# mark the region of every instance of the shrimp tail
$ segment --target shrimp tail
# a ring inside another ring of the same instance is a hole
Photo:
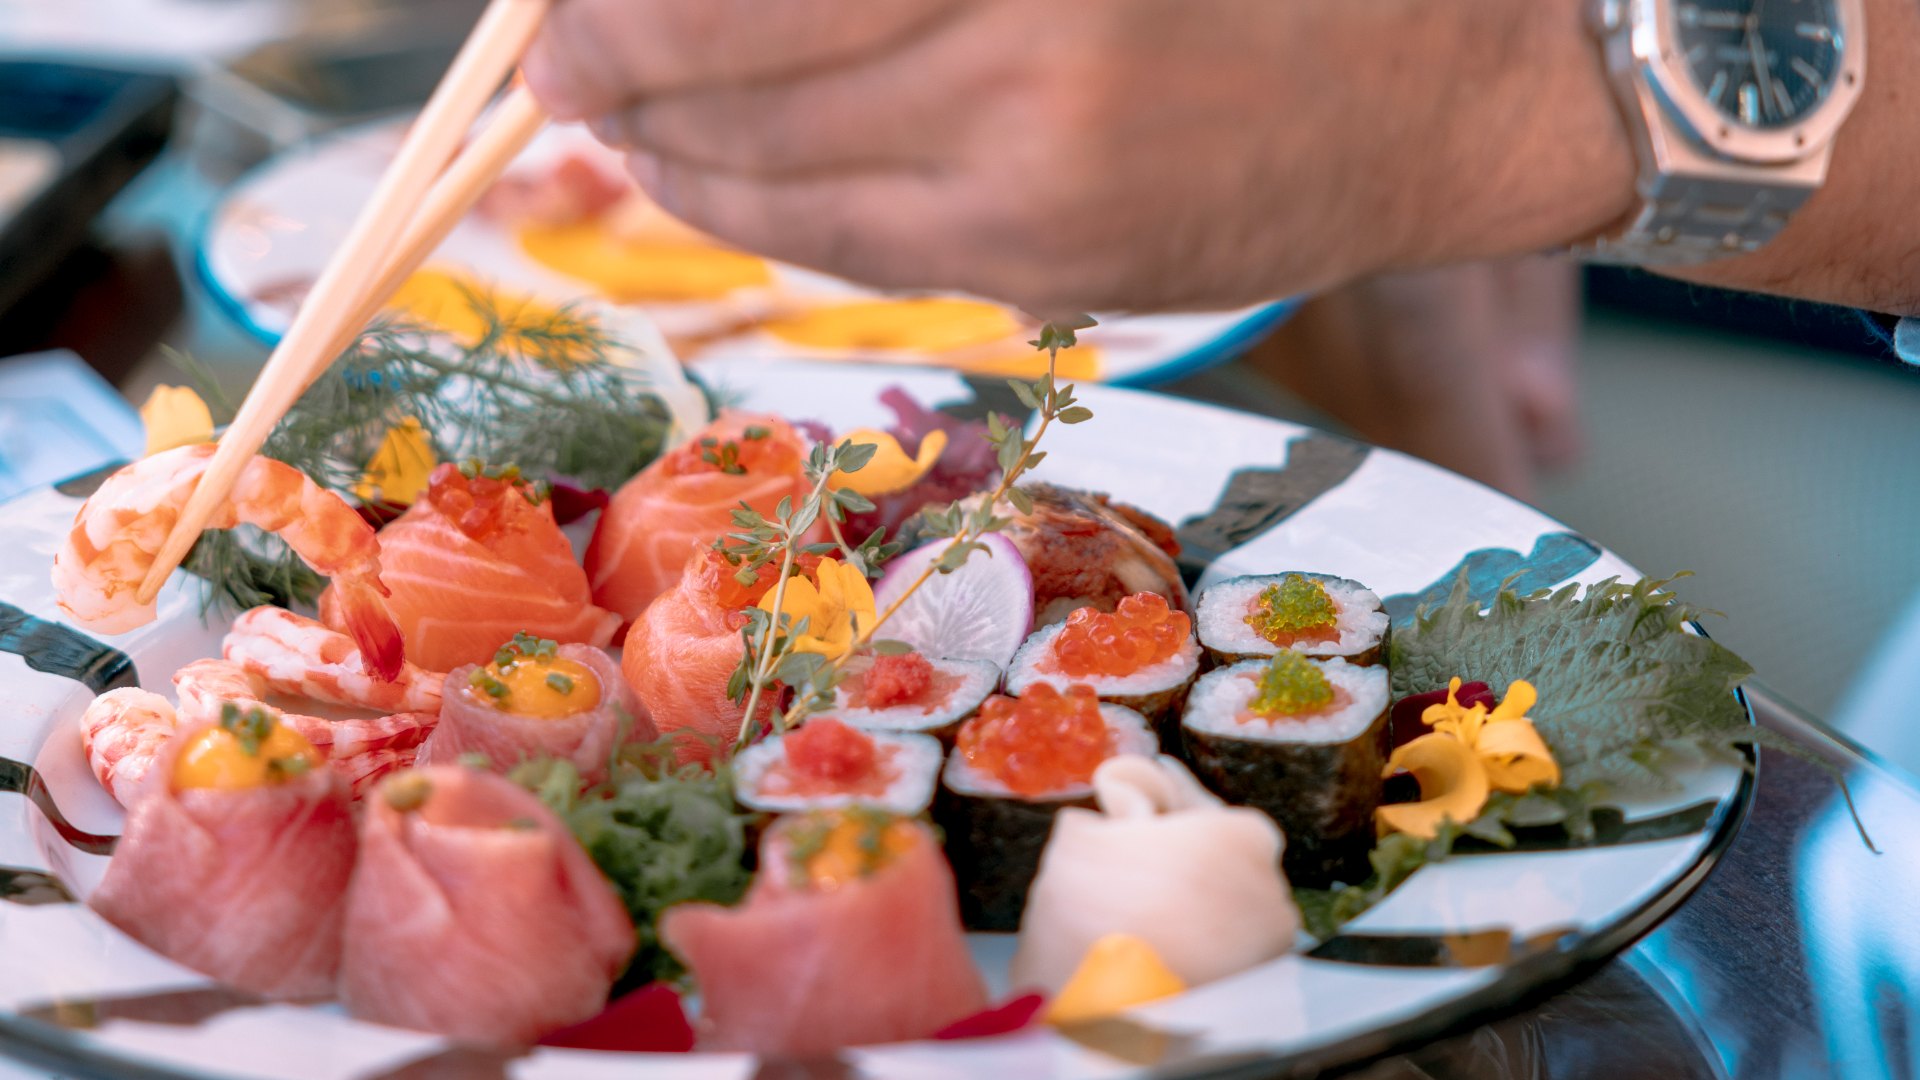
[[[401,676],[404,660],[404,643],[400,630],[387,609],[378,582],[337,581],[333,590],[337,604],[334,612],[344,630],[357,644],[369,670],[385,681],[392,682]]]

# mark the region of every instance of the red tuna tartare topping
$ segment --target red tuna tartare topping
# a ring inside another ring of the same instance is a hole
[[[1173,658],[1192,634],[1189,615],[1171,610],[1165,598],[1157,593],[1138,593],[1122,599],[1114,613],[1102,613],[1088,607],[1073,611],[1055,642],[1051,669],[1072,676],[1125,676]]]
[[[869,708],[880,709],[916,702],[932,685],[934,672],[930,661],[922,654],[912,652],[903,654],[878,656],[866,673],[863,681],[864,705]]]
[[[820,719],[808,723],[785,736],[787,764],[791,786],[796,794],[807,794],[819,791],[839,791],[870,777],[875,771],[878,758],[876,744],[871,736],[833,719]]]
[[[1036,795],[1089,782],[1095,769],[1111,754],[1110,739],[1094,690],[1077,684],[1063,694],[1046,684],[1036,684],[1019,699],[996,695],[986,700],[978,716],[961,726],[957,746],[970,765],[993,776],[1017,794]]]

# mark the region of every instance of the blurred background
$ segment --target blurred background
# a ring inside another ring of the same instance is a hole
[[[1231,360],[1163,382],[1160,389],[1338,429],[1438,461],[1529,500],[1652,573],[1694,570],[1681,592],[1728,615],[1708,628],[1755,665],[1766,685],[1819,716],[1834,717],[1850,682],[1920,586],[1920,490],[1907,475],[1920,453],[1920,377],[1891,359],[1852,313],[1679,286],[1636,273],[1588,271],[1547,259],[1408,275],[1317,299]],[[0,0],[0,356],[69,349],[136,404],[158,383],[182,381],[166,350],[188,350],[231,386],[242,387],[267,350],[208,289],[196,264],[201,229],[233,182],[275,155],[331,131],[403,113],[429,92],[480,7],[475,0]],[[20,411],[0,412],[0,455],[21,450]]]

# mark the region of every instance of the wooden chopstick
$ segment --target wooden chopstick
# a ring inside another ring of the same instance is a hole
[[[549,116],[525,87],[516,85],[489,116],[485,126],[434,185],[406,230],[357,317],[343,324],[324,354],[331,359],[350,347],[405,282],[445,240],[477,202],[548,122]]]
[[[343,337],[358,330],[363,312],[387,299],[374,293],[393,276],[388,273],[407,227],[481,111],[518,62],[538,30],[550,0],[493,0],[409,132],[406,140],[346,238],[327,265],[248,394],[140,586],[138,600],[149,604],[186,554],[276,424],[337,355]],[[459,202],[450,192],[446,205]],[[422,236],[439,224],[430,222]]]

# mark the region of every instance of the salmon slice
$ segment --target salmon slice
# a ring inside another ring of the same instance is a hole
[[[535,796],[502,777],[468,768],[435,766],[398,774],[385,780],[367,799],[360,860],[347,901],[339,984],[341,998],[355,1017],[491,1045],[528,1045],[544,1034],[597,1015],[636,944],[633,927],[619,898],[561,822]]]
[[[635,621],[654,599],[672,588],[681,575],[690,545],[709,546],[728,532],[738,531],[731,516],[743,503],[771,518],[782,499],[791,497],[797,505],[807,493],[802,468],[807,444],[796,430],[779,417],[728,412],[691,441],[665,455],[616,492],[600,520],[584,559],[594,603]]]
[[[649,604],[626,638],[621,671],[660,735],[688,734],[678,742],[678,758],[683,762],[712,760],[715,752],[732,746],[739,733],[745,707],[730,698],[726,688],[745,651],[740,631],[747,621],[743,611],[756,602],[766,583],[757,590],[742,589],[731,577],[732,568],[712,550],[693,546],[682,548],[683,574],[672,588]]]
[[[531,497],[526,485],[513,480],[468,476],[450,462],[434,470],[427,496],[379,533],[383,578],[391,592],[386,604],[402,631],[407,660],[430,671],[445,672],[464,663],[485,663],[502,644],[521,631],[560,642],[603,646],[610,643],[621,619],[593,603],[585,572],[574,559],[571,546],[555,522],[549,502]],[[322,621],[338,628],[340,613],[335,589],[329,588],[321,600]]]
[[[170,783],[153,782],[135,802],[106,875],[88,901],[105,919],[161,954],[227,984],[275,999],[317,999],[331,995],[340,957],[343,903],[355,862],[357,844],[345,783],[331,770],[319,769],[272,786],[236,790],[194,789],[175,791]],[[157,764],[156,778],[170,777],[181,749],[215,724],[183,726]]]

